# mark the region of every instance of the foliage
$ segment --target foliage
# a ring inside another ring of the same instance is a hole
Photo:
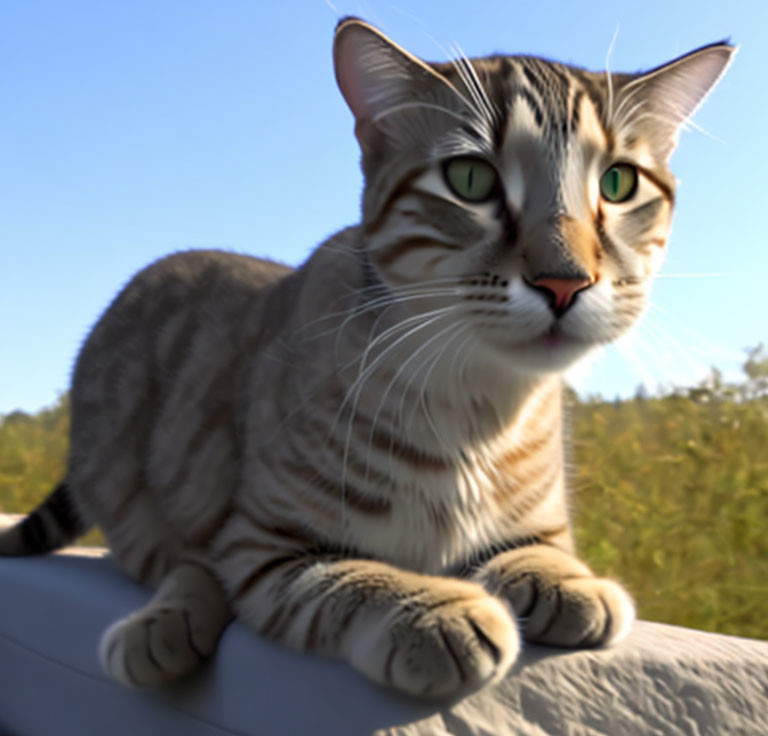
[[[596,571],[624,580],[635,597],[642,618],[751,637],[768,638],[768,630],[763,611],[768,594],[768,537],[764,530],[768,509],[768,400],[761,398],[739,401],[719,396],[715,390],[696,389],[688,396],[678,395],[613,403],[594,401],[573,407],[573,480],[577,546]]]
[[[578,549],[598,573],[622,579],[636,598],[641,618],[733,634],[768,639],[768,626],[762,609],[768,597],[768,536],[764,529],[768,509],[768,359],[762,345],[748,352],[744,381],[727,385],[717,371],[697,387],[651,398],[640,391],[634,400],[609,402],[598,397],[583,401],[570,392],[572,502]],[[53,407],[31,416],[16,412],[0,420],[0,510],[25,512],[39,503],[64,473],[69,401],[64,397]]]
[[[69,415],[69,400],[67,395],[63,395],[54,406],[32,415],[16,411],[0,419],[0,512],[17,513],[26,512],[34,508],[45,498],[65,474],[68,443]],[[105,542],[99,532],[94,531],[84,537],[81,543],[101,545]]]
[[[3,417],[0,426],[0,509],[4,511],[25,511],[35,506],[46,497],[54,485],[63,475],[66,467],[67,437],[69,422],[69,402],[66,394],[53,406],[33,416],[18,411]]]

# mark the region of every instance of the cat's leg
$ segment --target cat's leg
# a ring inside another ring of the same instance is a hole
[[[237,616],[267,636],[297,649],[342,657],[373,680],[414,695],[449,696],[468,693],[502,677],[519,652],[519,637],[515,623],[505,604],[474,583],[407,572],[376,560],[301,558],[276,557],[242,572],[230,593]]]
[[[542,544],[536,544],[497,554],[471,577],[491,593],[505,598],[512,606],[520,622],[523,637],[528,641],[571,647],[608,645],[619,640],[625,636],[634,620],[635,610],[631,597],[620,585],[612,580],[595,576],[585,564],[573,556],[557,548]]]
[[[221,586],[211,573],[198,564],[190,563],[178,566],[169,572],[153,597],[146,606],[113,624],[103,635],[100,646],[100,659],[105,670],[120,683],[135,687],[156,686],[181,677],[196,669],[215,649],[220,635],[231,618],[231,613]]]

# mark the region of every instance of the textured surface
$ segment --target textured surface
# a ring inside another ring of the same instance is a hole
[[[28,736],[69,733],[109,733],[115,736],[154,733],[208,736],[215,734],[286,734],[406,736],[567,734],[572,736],[673,734],[710,735],[768,733],[768,642],[726,637],[644,622],[637,623],[626,641],[612,649],[573,652],[529,646],[503,683],[454,704],[425,703],[404,698],[368,683],[343,663],[305,656],[270,644],[237,623],[226,630],[218,656],[200,675],[175,688],[148,694],[120,688],[101,672],[95,653],[101,631],[113,620],[145,602],[149,593],[117,573],[108,560],[59,555],[45,558],[0,559],[0,733]]]
[[[646,622],[637,622],[627,640],[612,649],[574,652],[530,647],[509,677],[492,691],[480,693],[428,719],[410,725],[379,732],[378,736],[404,736],[414,734],[491,735],[564,734],[596,736],[600,734],[680,734],[720,736],[724,734],[768,734],[768,643],[716,635]]]

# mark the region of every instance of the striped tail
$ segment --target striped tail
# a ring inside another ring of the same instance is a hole
[[[0,556],[21,556],[45,554],[65,546],[87,531],[89,527],[83,521],[76,511],[67,485],[62,481],[36,509],[12,527],[0,533]]]

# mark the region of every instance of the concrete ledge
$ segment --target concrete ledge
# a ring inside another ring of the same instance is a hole
[[[0,732],[17,736],[105,733],[129,736],[144,733],[191,736],[278,734],[409,736],[520,736],[549,734],[642,736],[683,734],[692,735],[768,734],[768,642],[716,635],[639,621],[625,642],[609,650],[573,651],[528,646],[506,681],[457,703],[425,703],[405,698],[370,684],[343,663],[302,655],[271,644],[236,622],[226,630],[218,655],[201,674],[176,687],[155,693],[129,691],[116,685],[101,672],[96,655],[99,635],[110,622],[143,604],[150,592],[122,577],[107,559],[72,555],[58,555],[42,558],[0,559]]]

